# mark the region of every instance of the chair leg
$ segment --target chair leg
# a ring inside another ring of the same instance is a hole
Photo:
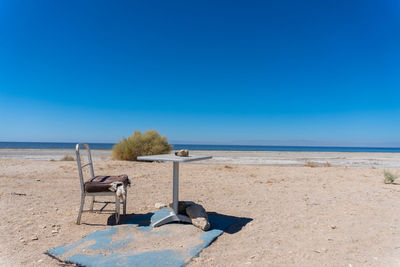
[[[90,209],[93,213],[93,209],[95,200],[95,196],[93,196],[92,199],[90,206]]]
[[[80,207],[78,215],[76,224],[78,224],[79,226],[81,219],[81,217],[84,205],[85,200],[85,196],[83,193],[81,196],[81,200]]]
[[[127,192],[126,192],[124,201],[123,202],[123,214],[126,215],[126,211],[127,199]]]
[[[118,197],[116,195],[115,197],[115,204],[116,212],[115,214],[116,224],[119,224],[120,214],[120,201]]]

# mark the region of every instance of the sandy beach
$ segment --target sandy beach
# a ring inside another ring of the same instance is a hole
[[[400,1],[56,1],[52,0],[20,1],[0,1],[0,214],[0,267],[106,266],[273,267],[328,267],[400,266],[400,46]],[[88,159],[85,150],[90,147],[93,155]],[[75,147],[82,152],[81,157],[75,155]]]
[[[195,151],[196,155],[213,155],[213,160],[196,163],[181,164],[180,200],[191,200],[203,205],[207,211],[244,218],[242,228],[234,234],[224,233],[187,266],[400,266],[400,205],[400,187],[396,184],[383,184],[383,168],[400,175],[400,154],[392,153],[289,152]],[[59,262],[44,254],[46,250],[72,242],[94,231],[108,227],[109,214],[84,213],[81,226],[75,224],[80,198],[80,190],[75,161],[59,161],[65,155],[74,155],[72,150],[18,150],[0,149],[0,214],[3,219],[0,225],[0,266],[59,266]],[[155,211],[155,202],[171,203],[172,176],[170,163],[152,163],[117,161],[109,160],[110,150],[94,150],[95,174],[128,174],[132,181],[128,197],[128,217]]]

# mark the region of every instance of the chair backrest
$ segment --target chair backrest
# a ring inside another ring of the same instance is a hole
[[[89,167],[89,169],[91,177],[92,179],[94,176],[94,172],[91,154],[90,148],[88,144],[86,143],[81,143],[76,145],[76,151],[75,149],[76,154],[76,158],[78,167],[78,172],[80,180],[81,188],[82,192],[84,192],[84,183],[83,168],[88,167]],[[82,147],[86,148],[88,156],[88,162],[82,166],[81,157],[80,153],[81,147]]]

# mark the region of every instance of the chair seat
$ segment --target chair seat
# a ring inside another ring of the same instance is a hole
[[[114,182],[122,182],[126,186],[130,185],[130,181],[127,175],[119,175],[117,176],[96,176],[85,182],[84,187],[85,187],[85,191],[89,193],[100,192],[111,192],[109,189],[111,184]]]

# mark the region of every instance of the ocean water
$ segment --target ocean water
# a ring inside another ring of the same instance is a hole
[[[273,146],[251,145],[204,145],[182,144],[174,144],[173,148],[177,150],[181,149],[196,150],[209,150],[232,151],[281,151],[324,152],[385,152],[400,153],[400,147],[335,147],[313,146]],[[76,144],[77,143],[37,142],[0,142],[0,149],[8,148],[9,149],[74,149]],[[114,143],[89,143],[91,149],[96,149],[109,150],[113,148]]]

